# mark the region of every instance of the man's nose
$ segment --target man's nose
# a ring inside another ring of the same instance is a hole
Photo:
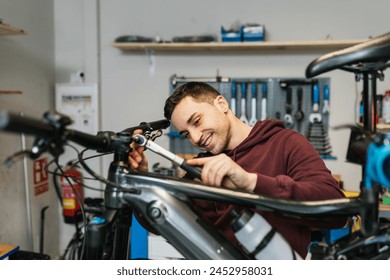
[[[202,135],[201,131],[196,129],[192,129],[190,132],[189,130],[190,140],[192,143],[192,144],[200,146],[199,145],[201,144],[199,143],[201,140],[201,135]]]

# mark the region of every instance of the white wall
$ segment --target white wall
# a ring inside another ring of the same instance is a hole
[[[0,95],[0,107],[40,118],[44,112],[53,109],[54,71],[54,34],[53,3],[49,0],[28,1],[24,0],[2,0],[0,4],[1,18],[7,23],[26,31],[28,35],[18,35],[0,36],[0,90],[22,90],[22,95]],[[59,222],[58,211],[59,203],[50,180],[49,191],[38,196],[34,195],[34,184],[32,174],[33,161],[29,160],[25,162],[26,171],[22,160],[16,161],[11,169],[3,165],[3,160],[15,152],[21,150],[21,135],[6,134],[0,133],[0,140],[0,243],[16,244],[23,250],[39,252],[40,224],[40,212],[44,207],[49,206],[45,213],[45,224],[44,253],[54,256],[58,255],[58,238]],[[27,148],[31,148],[33,137],[27,137]],[[25,182],[24,171],[27,175]]]
[[[312,51],[305,53],[272,52],[255,54],[193,54],[189,53],[167,54],[155,54],[153,70],[147,55],[124,52],[111,46],[115,39],[121,35],[159,36],[168,41],[174,36],[208,34],[218,35],[221,26],[228,28],[235,22],[248,23],[253,22],[265,24],[267,32],[267,40],[318,40],[329,38],[336,40],[351,39],[367,39],[387,32],[387,11],[390,5],[386,0],[378,0],[369,2],[348,0],[336,1],[303,0],[293,1],[284,0],[276,1],[266,1],[248,0],[239,3],[232,0],[205,1],[179,1],[175,0],[161,1],[131,1],[127,0],[107,1],[86,0],[82,2],[74,0],[65,2],[57,0],[55,4],[56,14],[56,82],[67,81],[71,72],[84,70],[88,81],[99,81],[101,93],[101,128],[115,131],[137,124],[141,121],[154,120],[162,117],[162,106],[169,94],[169,78],[174,74],[190,76],[215,76],[218,70],[221,75],[235,77],[288,76],[303,76],[306,66],[325,51]],[[331,78],[331,107],[330,126],[355,123],[355,100],[360,84],[356,85],[352,74],[339,71],[335,71],[324,75]],[[345,162],[345,158],[349,136],[349,130],[336,131],[331,130],[330,135],[334,153],[338,157],[338,161],[326,161],[329,168],[336,174],[341,174],[347,190],[358,190],[360,167]],[[87,36],[93,37],[96,28],[96,40],[100,40],[97,46],[86,40]],[[387,82],[378,82],[378,92],[382,94],[387,87]],[[168,146],[168,140],[159,139],[160,143]],[[152,162],[161,160],[152,155]],[[92,16],[97,9],[96,19]]]

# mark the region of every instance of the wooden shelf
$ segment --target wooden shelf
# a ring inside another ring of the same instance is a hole
[[[112,44],[123,51],[136,52],[154,51],[157,52],[259,52],[268,50],[273,51],[315,50],[330,49],[336,50],[348,47],[366,41],[364,40],[323,40],[319,41],[275,41],[253,42],[221,43],[223,42],[190,43],[134,43],[130,42],[128,43],[116,42]]]
[[[380,123],[376,125],[377,130],[379,130],[381,132],[385,133],[389,133],[390,131],[390,124]]]
[[[0,95],[4,95],[2,94],[7,95],[22,94],[22,91],[16,90],[1,90],[0,88]]]
[[[23,35],[27,33],[22,29],[16,28],[11,26],[7,24],[4,24],[0,23],[0,35]]]

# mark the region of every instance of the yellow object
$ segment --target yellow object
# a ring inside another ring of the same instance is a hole
[[[349,198],[354,198],[359,196],[360,194],[360,192],[344,191],[343,191],[346,197]]]

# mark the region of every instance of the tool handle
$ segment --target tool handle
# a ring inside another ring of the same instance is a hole
[[[267,98],[267,84],[265,81],[262,85],[262,96],[263,98]]]
[[[234,98],[236,98],[236,94],[237,90],[236,84],[237,83],[233,82],[231,84],[231,96],[232,100]]]
[[[329,100],[330,93],[328,84],[325,84],[323,88],[324,92],[324,100],[328,100],[327,101]]]
[[[256,98],[257,96],[257,83],[255,82],[254,81],[251,85],[251,90],[252,98]]]
[[[319,102],[319,88],[318,84],[314,84],[313,87],[313,105],[317,104],[318,106]]]
[[[261,101],[261,120],[265,120],[267,117],[267,102],[266,98],[263,97]]]
[[[247,91],[246,87],[246,83],[241,83],[241,98],[246,98],[246,91]]]
[[[297,91],[298,105],[298,109],[302,109],[303,95],[303,91],[302,87],[299,87]]]
[[[180,168],[181,168],[187,172],[186,175],[193,179],[200,179],[201,181],[201,177],[202,169],[200,167],[192,166],[187,164],[184,160],[180,166]]]
[[[232,108],[230,108],[234,115],[235,113],[236,115],[236,93],[237,89],[236,84],[237,83],[233,82],[231,84],[231,99],[230,104],[231,102],[230,107]]]
[[[286,108],[286,112],[287,114],[291,114],[292,110],[292,89],[291,87],[287,87],[286,96],[286,102],[285,106]]]

